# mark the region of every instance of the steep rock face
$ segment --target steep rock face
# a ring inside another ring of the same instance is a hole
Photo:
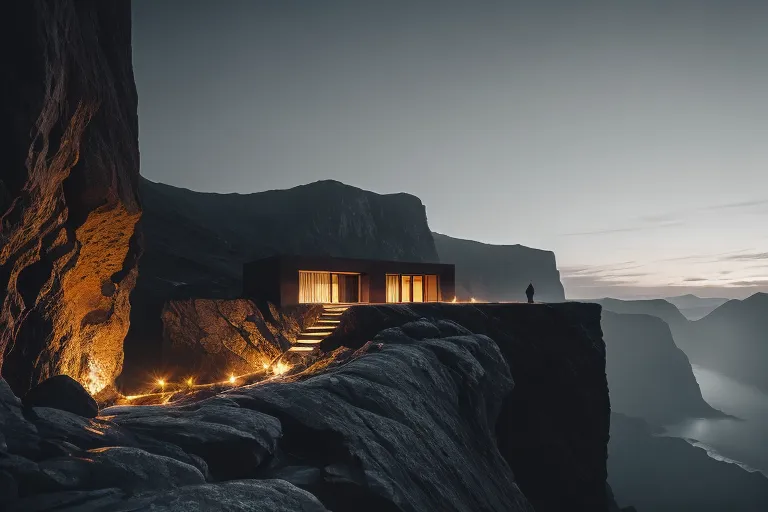
[[[454,238],[433,232],[436,249],[441,262],[456,264],[456,284],[457,296],[464,300],[474,297],[482,301],[526,301],[525,290],[529,283],[533,283],[535,290],[535,300],[547,302],[561,302],[565,300],[564,291],[556,264],[554,253],[518,245],[494,245]]]
[[[704,449],[693,446],[683,439],[661,437],[644,421],[619,414],[612,414],[608,464],[609,480],[617,501],[621,505],[634,505],[638,511],[671,512],[687,511],[708,512],[753,512],[768,510],[768,479],[760,473],[750,473],[735,464],[719,461],[709,457]]]
[[[163,345],[160,360],[164,368],[162,373],[173,379],[173,369],[182,369],[197,376],[200,380],[210,382],[225,378],[231,373],[240,375],[253,372],[276,359],[294,343],[298,334],[314,323],[322,312],[322,305],[305,305],[279,310],[271,306],[267,319],[252,301],[242,299],[192,299],[169,302],[163,310]]]
[[[505,398],[496,426],[499,449],[513,470],[519,486],[538,512],[569,510],[606,510],[609,500],[606,491],[606,464],[610,408],[605,370],[605,346],[601,338],[599,305],[590,304],[481,304],[473,305],[444,303],[403,306],[355,306],[346,312],[337,331],[323,342],[323,349],[330,350],[339,346],[358,347],[370,340],[375,344],[378,340],[377,333],[424,317],[422,337],[435,337],[439,332],[428,323],[459,325],[474,333],[487,335],[497,343],[510,368],[516,388]]]
[[[0,302],[0,353],[3,375],[18,394],[56,373],[70,375],[95,394],[112,382],[121,369],[123,359],[122,344],[129,325],[129,295],[135,283],[139,241],[134,227],[140,215],[137,193],[139,167],[138,148],[137,101],[131,61],[130,1],[101,2],[14,0],[4,7],[3,31],[14,44],[6,55],[0,100],[0,110],[5,128],[0,146],[0,161],[4,162],[0,190]]]
[[[140,188],[144,212],[141,224],[145,241],[145,251],[140,263],[140,274],[132,299],[133,306],[131,327],[125,347],[126,367],[139,366],[148,345],[159,345],[162,337],[161,311],[167,301],[195,298],[237,298],[242,292],[242,266],[245,262],[277,254],[324,255],[410,261],[437,261],[437,255],[427,222],[424,206],[418,198],[407,194],[380,195],[333,181],[322,181],[286,190],[278,190],[249,194],[219,194],[195,192],[141,179]]]
[[[676,339],[681,347],[689,356],[692,362],[730,376],[742,382],[756,386],[764,390],[768,390],[768,373],[765,366],[768,357],[768,294],[758,293],[744,300],[730,300],[705,317],[689,324],[687,329],[681,329],[680,334],[676,333]]]
[[[102,416],[92,420],[44,406],[26,410],[0,385],[0,419],[7,442],[0,447],[0,482],[15,492],[0,494],[12,510],[138,510],[153,506],[159,510],[195,509],[230,510],[239,502],[257,510],[414,511],[432,510],[455,511],[609,510],[605,465],[609,413],[598,305],[422,305],[412,306],[359,306],[348,311],[342,342],[365,345],[356,350],[340,347],[328,363],[313,371],[222,392],[205,399],[184,400],[159,406],[116,406],[101,411]],[[390,325],[374,332],[364,320],[370,316]]]
[[[673,333],[686,326],[688,322],[684,315],[671,303],[662,299],[638,300],[623,300],[608,298],[592,301],[602,305],[605,311],[622,314],[632,314],[649,315],[659,318],[668,324]]]
[[[676,346],[668,325],[659,318],[646,315],[618,314],[603,310],[601,323],[607,351],[607,371],[612,407],[613,411],[641,418],[658,425],[671,424],[690,418],[718,416],[722,414],[709,406],[704,400],[687,356]]]

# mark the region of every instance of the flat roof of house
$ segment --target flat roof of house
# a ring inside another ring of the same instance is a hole
[[[448,268],[456,266],[452,263],[448,263],[421,261],[393,260],[358,258],[339,257],[324,255],[302,255],[280,254],[258,259],[245,263],[248,264],[255,264],[272,262],[277,261],[311,261],[320,262],[324,261],[347,262],[351,264],[394,264],[406,266],[411,265],[415,266],[422,265]]]

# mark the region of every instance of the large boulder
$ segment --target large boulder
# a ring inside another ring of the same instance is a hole
[[[22,403],[28,407],[49,407],[67,411],[88,418],[95,418],[99,412],[98,405],[91,395],[76,381],[67,375],[58,375],[45,380],[31,389],[23,396]]]
[[[122,370],[123,340],[128,329],[130,312],[129,296],[135,283],[139,240],[134,228],[141,214],[137,195],[139,172],[137,100],[131,61],[131,9],[129,0],[103,2],[12,0],[3,6],[2,32],[14,47],[6,53],[0,109],[4,126],[0,157],[3,164],[0,221],[0,356],[3,376],[19,396],[37,383],[57,374],[68,374],[94,394],[107,387]]]

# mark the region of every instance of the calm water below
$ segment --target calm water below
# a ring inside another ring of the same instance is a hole
[[[693,370],[704,398],[711,406],[740,419],[692,419],[682,423],[667,427],[667,435],[697,440],[696,445],[707,449],[710,455],[714,458],[738,463],[747,469],[760,471],[768,476],[768,394],[748,385],[743,384],[711,370],[694,365]]]

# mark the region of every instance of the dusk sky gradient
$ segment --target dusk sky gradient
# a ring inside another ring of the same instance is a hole
[[[142,175],[152,180],[201,191],[247,193],[333,179],[379,193],[410,192],[425,202],[431,229],[448,235],[499,244],[520,244],[555,251],[568,298],[664,296],[693,292],[703,296],[745,297],[768,286],[768,1],[729,0],[522,1],[314,0],[134,0],[134,66],[138,90]]]

